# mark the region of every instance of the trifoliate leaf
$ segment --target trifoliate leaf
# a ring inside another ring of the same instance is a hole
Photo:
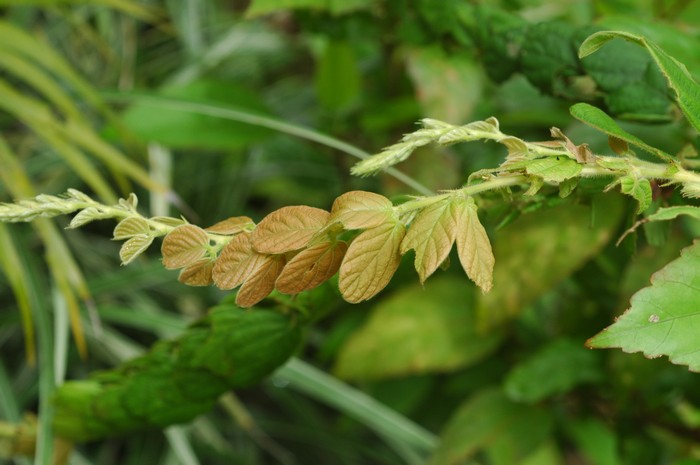
[[[477,207],[473,199],[469,198],[458,200],[456,204],[459,210],[459,219],[457,225],[457,234],[456,239],[458,252],[461,264],[470,279],[476,283],[484,292],[488,292],[492,287],[494,266],[495,262],[490,242],[485,230],[479,220],[477,213]]]
[[[146,235],[138,235],[132,237],[125,242],[122,246],[119,253],[122,265],[127,265],[141,254],[150,246],[153,241],[153,237]]]
[[[385,223],[393,217],[393,205],[389,199],[381,195],[364,191],[351,191],[342,195],[335,200],[332,207],[330,222],[340,222],[346,229],[363,229],[376,227]]]
[[[630,175],[620,177],[621,192],[631,196],[638,201],[639,205],[637,213],[640,213],[644,211],[651,205],[652,199],[652,189],[649,180]]]
[[[236,304],[244,308],[250,307],[261,301],[271,293],[274,288],[276,281],[284,266],[285,262],[284,256],[265,256],[258,267],[248,276],[238,292],[236,298]]]
[[[118,223],[114,230],[113,235],[113,240],[122,240],[141,235],[149,235],[150,229],[148,222],[144,218],[133,216],[135,217],[128,217]]]
[[[224,248],[215,263],[212,272],[212,277],[215,284],[218,288],[225,290],[233,289],[241,285],[246,279],[250,275],[258,268],[267,256],[256,252],[252,247],[250,238],[250,234],[242,233],[233,238]]]
[[[311,239],[328,221],[330,215],[326,210],[305,206],[288,206],[275,211],[266,216],[256,227],[252,234],[251,239],[253,247],[257,252],[269,254],[279,254],[300,249],[306,246]]]
[[[399,265],[401,258],[399,251],[400,246],[405,234],[405,228],[402,222],[395,221],[388,221],[383,224],[366,230],[356,237],[351,243],[340,267],[339,286],[343,298],[348,302],[355,303],[370,299],[384,288],[388,284]]]
[[[178,269],[186,266],[198,261],[206,254],[209,243],[209,239],[207,233],[202,229],[194,225],[186,224],[176,228],[166,235],[162,243],[161,251],[163,258],[163,264],[166,269]]]
[[[693,245],[683,250],[680,257],[652,275],[651,285],[636,293],[631,300],[631,307],[609,327],[588,341],[587,345],[592,348],[620,348],[626,352],[643,352],[646,357],[653,358],[665,355],[674,363],[688,366],[691,371],[700,371],[700,340],[697,336],[700,329],[700,312],[697,307],[700,300],[700,273],[695,272],[700,268],[700,242],[695,242]]]
[[[254,223],[252,219],[246,216],[241,216],[237,217],[232,217],[219,222],[205,229],[207,231],[218,234],[229,235],[233,235],[248,229],[250,227],[254,226]]]
[[[401,244],[401,253],[404,254],[411,249],[415,250],[415,267],[422,284],[440,265],[448,256],[456,237],[458,216],[456,208],[451,198],[446,198],[423,209],[417,214]]]
[[[213,283],[212,274],[213,267],[215,262],[208,258],[204,258],[187,266],[181,270],[178,279],[181,283],[191,286],[198,286],[202,287],[211,285]]]
[[[527,164],[526,171],[528,174],[542,177],[544,181],[549,182],[559,183],[568,179],[578,176],[582,169],[582,165],[577,162],[573,159],[565,156],[550,156],[533,160]]]
[[[285,294],[295,294],[315,288],[332,277],[338,270],[348,247],[345,242],[324,242],[316,244],[300,252],[287,263],[274,285],[277,290]]]

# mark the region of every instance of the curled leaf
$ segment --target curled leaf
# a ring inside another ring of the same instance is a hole
[[[621,192],[631,196],[639,202],[638,213],[645,211],[651,204],[652,200],[652,192],[651,185],[648,179],[637,177],[631,175],[627,175],[620,178]]]
[[[240,216],[238,217],[231,217],[206,228],[206,231],[218,234],[229,235],[233,235],[243,231],[249,227],[255,225],[252,219],[246,216]]]
[[[136,216],[128,217],[118,223],[114,230],[113,235],[113,240],[122,240],[141,235],[149,235],[150,229],[148,222],[143,218]]]
[[[119,253],[122,265],[127,265],[130,263],[147,249],[153,241],[153,237],[146,235],[138,235],[132,237],[125,242],[122,246]]]
[[[490,242],[485,230],[478,218],[476,205],[473,199],[469,197],[458,202],[459,216],[456,241],[460,261],[469,278],[473,281],[486,293],[491,289],[493,281],[493,270],[495,262]]]
[[[206,254],[209,241],[207,234],[204,230],[194,225],[187,224],[177,227],[165,236],[162,244],[161,251],[165,268],[170,269],[176,269],[184,267],[193,263],[201,259]]]
[[[330,222],[340,222],[346,229],[363,229],[376,227],[386,222],[393,217],[393,205],[389,199],[381,195],[370,192],[362,191],[351,191],[342,195],[335,200],[332,207]]]
[[[214,282],[217,287],[223,290],[228,290],[233,289],[241,285],[246,279],[250,275],[257,269],[267,256],[259,253],[252,249],[250,234],[243,233],[234,237],[224,248],[215,263],[212,272],[212,277]]]
[[[282,271],[285,263],[284,256],[265,256],[258,266],[245,280],[236,297],[236,304],[243,308],[247,308],[252,306],[259,302],[272,292],[275,286],[275,282]]]
[[[355,303],[370,299],[384,288],[388,284],[399,265],[401,258],[399,252],[401,243],[405,234],[405,228],[402,222],[390,221],[373,228],[367,229],[355,238],[350,245],[340,268],[339,287],[343,297],[347,302]]]
[[[211,285],[213,283],[212,274],[213,267],[215,262],[208,258],[204,258],[189,265],[182,269],[177,280],[185,285],[202,287]]]
[[[278,278],[275,285],[277,290],[285,294],[295,294],[315,288],[332,277],[338,270],[348,247],[345,242],[324,242],[316,244],[302,251],[289,261]]]
[[[326,210],[305,206],[288,206],[275,211],[266,216],[256,227],[252,234],[252,244],[254,249],[260,253],[273,254],[278,254],[300,249],[306,246],[311,239],[328,221],[330,215]]]

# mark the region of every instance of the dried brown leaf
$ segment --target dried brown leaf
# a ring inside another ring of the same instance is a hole
[[[238,217],[231,217],[206,228],[206,231],[218,234],[227,235],[233,235],[243,231],[249,227],[255,225],[252,219],[246,216],[240,216]]]
[[[208,235],[204,230],[197,226],[189,224],[185,224],[177,227],[167,234],[163,240],[161,248],[161,252],[163,257],[163,265],[168,269],[176,269],[184,267],[193,263],[201,259],[206,254],[209,241]]]
[[[148,222],[143,218],[136,216],[132,217],[128,217],[119,222],[115,228],[113,234],[113,240],[122,240],[141,235],[149,235],[150,229]]]
[[[123,265],[127,265],[130,263],[147,249],[153,241],[153,237],[146,235],[138,235],[132,237],[125,242],[120,249],[119,255]]]
[[[180,273],[178,279],[182,283],[191,286],[208,286],[213,283],[212,274],[213,267],[215,262],[208,258],[204,258],[185,267]]]
[[[448,256],[456,237],[458,217],[457,210],[451,198],[447,198],[428,206],[419,212],[411,224],[401,245],[401,253],[405,254],[408,250],[415,249],[415,267],[422,283],[438,269]]]
[[[346,242],[324,242],[316,244],[302,251],[290,260],[285,267],[276,282],[275,286],[278,291],[287,294],[296,294],[316,287],[331,278],[338,270],[348,247]]]
[[[267,256],[260,264],[246,279],[236,297],[236,304],[244,308],[251,307],[262,300],[271,293],[275,286],[275,282],[282,271],[285,264],[284,256],[279,255],[277,256]]]
[[[339,286],[342,295],[346,301],[353,303],[361,302],[372,297],[382,290],[388,284],[399,265],[401,258],[399,251],[401,242],[405,234],[405,227],[401,222],[391,221],[366,230],[356,237],[351,243],[340,267]]]
[[[341,222],[346,229],[363,229],[376,227],[388,221],[393,218],[393,205],[389,199],[381,195],[364,191],[351,191],[342,195],[335,200],[331,212],[331,218],[330,222]]]
[[[241,285],[261,264],[266,259],[267,255],[260,254],[253,250],[251,243],[250,234],[242,233],[233,238],[224,248],[215,263],[212,272],[212,277],[215,284],[218,288],[225,290],[233,289]]]
[[[490,242],[485,230],[479,220],[476,205],[473,199],[471,197],[464,199],[457,199],[455,204],[459,211],[456,242],[460,261],[469,278],[473,281],[486,293],[491,289],[493,281],[493,270],[495,262]]]
[[[253,248],[260,253],[273,254],[279,254],[304,248],[315,234],[327,223],[330,213],[324,210],[306,206],[288,206],[275,211],[266,216],[256,227],[252,234],[252,240]]]

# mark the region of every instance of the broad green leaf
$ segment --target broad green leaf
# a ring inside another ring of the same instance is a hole
[[[687,206],[676,206],[661,208],[646,218],[649,221],[663,221],[672,220],[682,215],[686,215],[696,219],[700,219],[700,207],[685,205]]]
[[[567,91],[567,85],[566,80],[579,74],[579,66],[575,51],[571,45],[572,40],[575,29],[563,22],[550,21],[534,24],[527,28],[520,52],[520,60],[521,72],[526,75],[529,81],[539,89],[550,94],[561,94]]]
[[[472,364],[484,358],[497,347],[502,338],[500,332],[476,333],[473,289],[458,277],[444,275],[430,280],[423,286],[414,285],[400,290],[375,306],[369,319],[345,344],[336,361],[335,371],[340,377],[350,379],[377,379],[426,373],[452,371]]]
[[[259,302],[272,292],[276,281],[282,271],[285,264],[284,256],[266,256],[261,263],[245,280],[236,296],[236,304],[243,308],[247,308],[252,306]]]
[[[670,160],[671,156],[663,151],[647,144],[637,137],[629,133],[623,129],[609,116],[604,112],[596,107],[585,103],[578,103],[570,107],[570,111],[571,115],[588,125],[618,139],[640,148],[664,160]]]
[[[350,191],[340,196],[334,201],[331,212],[331,217],[328,223],[339,222],[347,229],[362,229],[376,227],[390,220],[394,217],[393,210],[393,205],[390,200],[381,195],[369,192],[361,191]]]
[[[356,237],[351,243],[340,267],[339,286],[343,298],[348,302],[355,303],[370,299],[384,288],[388,284],[399,265],[401,260],[399,249],[405,234],[405,226],[400,221],[389,221],[366,230]]]
[[[266,257],[265,255],[258,253],[252,248],[250,234],[242,233],[233,238],[223,249],[215,263],[212,273],[213,280],[217,287],[224,290],[228,290],[233,289],[241,285],[246,279],[250,275],[260,266]]]
[[[318,243],[300,252],[289,261],[282,271],[275,284],[277,290],[285,294],[295,294],[315,288],[335,275],[339,268],[348,247],[345,242],[340,241],[335,243],[327,242]]]
[[[591,418],[592,419],[579,419],[574,421],[569,424],[569,431],[579,450],[591,465],[621,465],[624,463],[618,451],[617,436],[615,432],[608,426],[599,420]]]
[[[513,464],[518,463],[543,444],[549,435],[552,425],[552,419],[546,410],[510,401],[500,390],[491,389],[479,393],[464,403],[451,418],[441,434],[441,441],[430,462],[431,465],[453,465],[464,464],[480,450],[498,445],[509,448],[503,452],[514,459]]]
[[[451,198],[446,198],[421,210],[412,222],[404,239],[401,244],[401,253],[404,254],[410,250],[415,250],[415,267],[422,283],[435,272],[448,256],[456,237],[459,218],[459,212]]]
[[[206,255],[209,244],[209,238],[206,232],[197,226],[189,224],[179,226],[166,235],[162,243],[161,251],[164,267],[168,269],[179,269],[194,263],[198,261]]]
[[[675,94],[676,100],[687,119],[700,132],[700,86],[694,79],[685,66],[669,55],[656,44],[641,36],[621,31],[602,31],[592,35],[581,44],[578,55],[582,58],[593,53],[614,38],[621,38],[645,47],[661,70]]]
[[[505,381],[504,390],[510,399],[520,402],[534,403],[556,395],[565,393],[580,384],[594,382],[600,380],[602,376],[602,372],[595,354],[589,350],[581,343],[577,343],[568,339],[559,339],[549,344],[519,364],[510,372]]]
[[[454,199],[458,215],[456,240],[459,258],[462,266],[470,279],[476,283],[484,292],[490,291],[493,283],[493,273],[495,261],[488,236],[478,217],[476,204],[471,197],[464,199]]]
[[[550,156],[533,160],[526,165],[526,171],[528,174],[542,177],[547,182],[560,183],[568,179],[577,177],[582,169],[582,165],[575,160],[565,156]]]
[[[631,196],[638,201],[639,205],[637,213],[640,213],[646,210],[651,205],[652,199],[652,192],[651,185],[648,179],[636,177],[631,175],[620,177],[621,192]]]
[[[113,235],[113,240],[123,240],[139,235],[148,235],[151,231],[148,222],[143,218],[135,216],[126,218],[118,223],[114,230]]]
[[[331,40],[326,45],[317,65],[316,76],[316,89],[320,103],[331,110],[339,111],[358,101],[361,95],[361,89],[362,81],[356,53],[352,43],[347,41]]]
[[[154,238],[148,235],[136,235],[127,240],[120,249],[119,255],[123,265],[127,265],[144,252],[151,244]]]
[[[688,366],[691,371],[700,371],[700,346],[697,335],[700,330],[700,312],[697,307],[697,303],[700,299],[700,274],[695,272],[700,266],[700,243],[696,242],[681,252],[681,256],[654,274],[651,280],[651,286],[641,290],[632,297],[630,308],[610,326],[588,341],[588,346],[594,348],[604,348],[617,347],[627,352],[643,352],[646,357],[653,358],[665,355],[674,363]]]
[[[598,214],[594,226],[590,224],[591,208],[570,202],[551,208],[524,214],[494,235],[494,249],[496,261],[492,291],[478,296],[478,324],[483,327],[491,327],[517,315],[560,281],[571,274],[599,251],[612,237],[617,226],[621,220],[623,202],[621,196],[614,193],[592,198],[594,203],[604,202],[604,206]]]
[[[269,254],[280,254],[300,249],[306,246],[315,234],[326,225],[330,216],[329,212],[317,208],[305,206],[287,206],[279,209],[267,215],[255,228],[251,237],[253,247],[257,252]]]

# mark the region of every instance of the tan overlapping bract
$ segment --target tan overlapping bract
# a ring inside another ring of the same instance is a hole
[[[376,227],[385,223],[391,219],[393,215],[393,205],[389,199],[378,194],[364,191],[350,191],[337,198],[332,206],[330,223],[339,222],[347,229],[364,229]]]
[[[163,265],[168,269],[177,269],[182,268],[196,262],[204,257],[207,253],[207,248],[209,244],[209,238],[206,231],[197,226],[189,224],[185,224],[177,227],[168,234],[163,240],[161,250],[163,261]]]
[[[493,270],[495,261],[488,236],[478,217],[476,204],[472,198],[455,198],[455,205],[458,210],[459,220],[457,224],[457,234],[456,239],[459,258],[463,268],[471,280],[475,282],[484,292],[488,292],[492,287],[493,279]]]
[[[256,227],[252,234],[252,246],[257,252],[267,254],[279,254],[297,250],[304,248],[315,234],[327,223],[330,214],[326,210],[305,206],[288,206],[275,211],[266,216]]]
[[[339,269],[344,256],[348,248],[347,243],[340,241],[335,242],[325,241],[316,244],[302,251],[289,261],[276,281],[275,288],[285,294],[295,294],[315,288],[332,277]]]

